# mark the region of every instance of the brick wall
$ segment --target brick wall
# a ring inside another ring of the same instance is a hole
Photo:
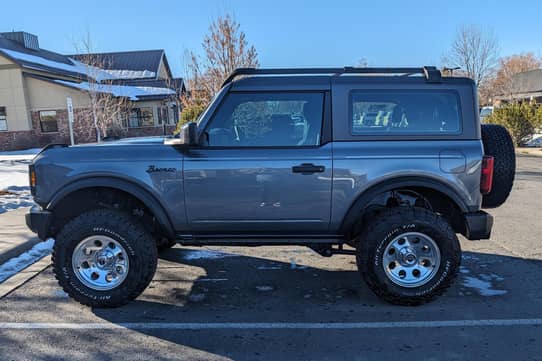
[[[128,128],[126,131],[126,137],[135,137],[154,136],[171,135],[176,128],[176,126],[172,125],[167,125],[165,128],[165,134],[164,131],[164,127],[162,126],[151,127],[133,128]]]
[[[0,132],[0,151],[14,150],[38,147],[42,147],[51,143],[70,143],[67,109],[56,109],[58,132],[42,132],[40,124],[39,112],[35,111],[31,112],[32,124],[32,130],[26,131],[16,131]],[[74,139],[76,144],[83,143],[96,142],[96,133],[92,119],[88,115],[88,110],[80,109],[74,109]],[[125,136],[130,137],[155,136],[164,135],[164,126],[153,127],[131,128],[126,129]],[[167,125],[165,131],[166,135],[172,134],[175,129],[173,125]]]

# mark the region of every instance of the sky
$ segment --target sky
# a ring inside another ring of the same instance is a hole
[[[240,24],[250,44],[256,46],[261,67],[308,67],[356,65],[363,58],[371,66],[399,66],[442,65],[442,56],[450,46],[458,27],[464,25],[475,25],[495,33],[500,43],[500,54],[504,56],[524,52],[532,52],[542,56],[542,0],[493,1],[459,0],[410,1],[318,0],[307,1],[285,0],[260,1],[256,0],[151,0],[96,0],[36,0],[14,1],[2,0],[0,31],[25,31],[38,35],[41,48],[67,54],[74,53],[77,44],[89,33],[95,52],[153,49],[164,49],[175,76],[184,76],[186,49],[202,54],[201,42],[212,21],[220,15],[231,13]]]

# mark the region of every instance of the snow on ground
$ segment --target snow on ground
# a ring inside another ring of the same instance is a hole
[[[4,212],[22,207],[32,206],[34,204],[30,194],[28,172],[28,166],[33,158],[41,149],[38,148],[19,151],[0,152],[0,214]]]
[[[493,273],[487,274],[469,275],[472,272],[468,268],[464,266],[460,266],[460,273],[464,275],[462,283],[464,287],[475,289],[481,296],[498,296],[506,294],[508,291],[504,290],[495,289],[495,286],[493,284],[494,281],[499,282],[504,280],[504,278],[498,275]]]
[[[1,283],[15,274],[28,267],[42,258],[50,254],[54,243],[54,239],[48,239],[47,241],[36,244],[33,248],[26,252],[18,256],[11,259],[0,266],[0,283]]]
[[[491,280],[485,280],[480,278],[469,276],[465,276],[463,283],[463,286],[476,289],[481,296],[497,296],[506,294],[507,292],[506,290],[502,290],[494,289]]]
[[[211,250],[204,249],[202,250],[186,250],[184,255],[184,259],[187,260],[210,259],[216,259],[228,257],[237,256],[237,255],[229,253],[227,253]]]

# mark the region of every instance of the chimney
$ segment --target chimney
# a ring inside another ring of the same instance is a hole
[[[18,31],[17,32],[13,31],[14,32],[8,32],[0,33],[0,36],[16,42],[20,44],[26,48],[34,50],[39,50],[39,44],[37,36],[26,32]]]

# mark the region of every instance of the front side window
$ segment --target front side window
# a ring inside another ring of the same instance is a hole
[[[7,131],[7,119],[6,108],[4,107],[0,107],[0,131]]]
[[[41,111],[39,112],[41,131],[45,133],[52,132],[58,132],[58,128],[57,115],[56,111]]]
[[[381,92],[369,91],[356,91],[351,94],[350,105],[351,129],[353,135],[388,134],[459,134],[461,130],[461,119],[458,94],[451,92],[426,92],[409,90],[399,91],[394,90]]]
[[[230,147],[299,146],[314,146],[320,144],[324,93],[313,93],[290,92],[286,93],[230,93],[212,118],[206,130],[206,141],[208,146]]]

